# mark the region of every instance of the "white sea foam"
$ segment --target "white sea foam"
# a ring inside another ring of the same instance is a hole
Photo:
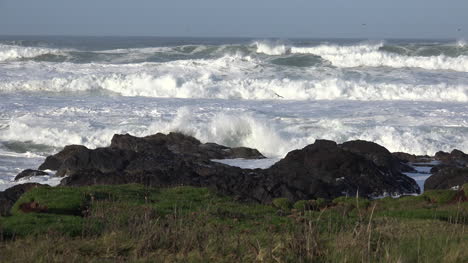
[[[117,49],[101,50],[97,51],[93,51],[93,53],[110,54],[118,54],[137,53],[151,53],[149,54],[160,52],[168,52],[173,51],[173,48],[169,47],[148,47],[146,48],[135,48]]]
[[[19,184],[32,183],[47,184],[45,185],[55,186],[59,185],[63,177],[56,177],[52,175],[48,175],[50,176],[38,176],[27,178],[21,179],[17,181],[13,181],[14,177],[4,177],[0,177],[0,191],[3,191],[9,188]]]
[[[365,43],[351,45],[331,44],[303,47],[271,41],[260,41],[249,45],[239,43],[215,45],[205,43],[186,46],[156,47],[134,48],[124,43],[121,48],[101,51],[76,50],[0,45],[0,185],[12,184],[12,178],[24,168],[37,168],[46,156],[69,144],[82,144],[90,148],[107,146],[115,133],[129,133],[136,136],[143,136],[160,132],[181,131],[198,138],[203,142],[214,142],[230,146],[244,146],[256,148],[270,158],[280,158],[293,149],[301,148],[319,139],[328,139],[340,142],[356,139],[374,141],[393,151],[432,155],[438,150],[449,151],[455,148],[468,152],[468,77],[466,73],[466,51],[463,42],[446,44],[403,44],[399,46]],[[62,55],[67,56],[66,62],[49,62],[31,58],[49,54]],[[314,56],[323,58],[323,63],[295,63],[310,59],[319,59]],[[231,165],[251,165],[236,159]],[[426,57],[417,54],[447,54]]]
[[[465,39],[461,39],[457,41],[456,44],[457,47],[462,48],[466,47],[467,44]]]
[[[348,77],[339,71],[322,73],[311,70],[303,71],[304,77],[299,79],[280,75],[275,78],[270,77],[275,73],[274,69],[265,67],[257,60],[248,56],[232,55],[214,59],[187,60],[162,63],[150,63],[119,65],[96,64],[48,63],[31,62],[4,66],[6,76],[0,84],[0,92],[65,92],[106,91],[125,96],[134,96],[176,98],[208,98],[262,100],[266,99],[311,100],[404,100],[427,101],[449,101],[468,102],[468,85],[461,80],[464,76],[426,83],[414,81],[409,74],[409,79],[398,77],[402,79],[376,80],[372,78]],[[410,73],[404,72],[401,75]]]
[[[331,62],[334,66],[341,67],[381,67],[404,68],[410,67],[417,68],[421,68],[431,70],[451,70],[455,71],[468,72],[468,56],[463,55],[455,57],[450,57],[442,55],[436,56],[408,56],[391,53],[379,50],[383,45],[383,43],[375,45],[369,44],[354,45],[352,46],[326,45],[321,45],[313,47],[291,47],[291,53],[308,54],[313,54],[321,57]]]
[[[48,54],[63,55],[64,53],[63,51],[56,49],[48,48],[32,47],[28,47],[9,45],[0,44],[0,62],[5,61],[14,60],[24,58],[33,58],[39,56]]]
[[[291,49],[287,46],[284,44],[278,44],[272,43],[265,41],[258,41],[253,44],[255,45],[257,49],[257,53],[261,53],[269,55],[284,55],[290,53]]]
[[[314,142],[317,139],[328,139],[340,142],[356,139],[361,139],[376,142],[386,147],[391,151],[400,151],[418,154],[427,154],[431,155],[440,150],[451,151],[454,147],[468,152],[466,136],[468,129],[468,116],[459,115],[452,117],[447,113],[441,112],[434,116],[435,111],[427,108],[424,115],[410,119],[401,116],[399,111],[387,111],[391,108],[402,108],[407,114],[416,116],[420,113],[418,104],[409,107],[404,104],[377,109],[374,104],[356,103],[338,103],[348,110],[342,112],[333,110],[337,103],[332,107],[326,103],[315,103],[310,106],[306,103],[282,104],[276,104],[273,108],[259,104],[237,104],[225,107],[221,104],[207,102],[206,106],[195,106],[188,102],[172,106],[166,104],[158,106],[156,111],[152,103],[138,100],[144,107],[139,110],[123,104],[116,109],[113,101],[98,103],[103,110],[95,111],[79,107],[71,108],[65,105],[55,110],[49,109],[27,114],[21,117],[12,118],[7,129],[0,131],[0,141],[31,141],[35,143],[61,147],[70,144],[82,144],[91,148],[107,146],[115,133],[128,133],[138,136],[143,136],[161,132],[179,131],[196,137],[205,142],[213,142],[230,146],[246,146],[256,148],[266,155],[272,157],[282,157],[288,152]],[[265,112],[272,111],[266,115],[254,114],[255,111]],[[297,117],[277,118],[276,114]],[[461,127],[452,127],[451,123],[460,123]],[[347,115],[348,113],[359,112],[359,114]]]

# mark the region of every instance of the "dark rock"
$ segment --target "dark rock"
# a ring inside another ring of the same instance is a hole
[[[438,172],[443,169],[448,168],[452,168],[453,166],[445,164],[439,164],[434,166],[433,166],[430,171],[431,174],[434,174]]]
[[[442,164],[443,164],[456,167],[468,167],[468,155],[459,150],[455,149],[450,153],[449,153],[441,151],[437,152],[434,157],[435,159],[442,162]]]
[[[265,158],[258,150],[244,147],[231,148],[213,143],[209,143],[203,144],[193,137],[179,133],[172,132],[167,135],[161,133],[141,138],[128,135],[116,135],[112,138],[111,147],[129,150],[142,153],[161,153],[158,151],[166,151],[168,148],[172,153],[191,155],[201,158],[212,159],[226,159],[235,158],[256,159]]]
[[[172,133],[168,135],[158,134],[141,138],[128,135],[115,135],[110,147],[92,150],[85,148],[77,149],[62,160],[58,174],[68,176],[62,180],[61,185],[76,186],[102,184],[116,184],[139,183],[150,186],[166,186],[187,185],[209,187],[221,193],[235,196],[239,199],[261,202],[269,202],[276,197],[286,197],[292,201],[319,198],[332,198],[343,195],[354,195],[358,192],[360,196],[371,197],[387,193],[392,194],[419,193],[419,188],[413,179],[401,174],[403,165],[384,148],[378,145],[360,141],[337,145],[334,141],[319,140],[301,150],[292,151],[282,160],[268,169],[243,169],[213,162],[209,159],[236,158],[260,158],[261,154],[256,150],[243,147],[231,148],[212,143],[202,144],[192,137],[176,133]]]
[[[379,156],[378,152],[388,153],[385,148],[381,149],[363,142],[364,146],[357,151],[354,143],[338,146],[335,142],[321,140],[300,150],[289,152],[286,157],[267,170],[276,177],[284,182],[288,187],[282,195],[293,195],[300,199],[327,198],[332,198],[343,195],[355,195],[358,191],[361,196],[373,197],[387,193],[419,193],[419,188],[414,180],[396,171],[392,171],[392,166],[387,166],[385,157]],[[373,160],[380,163],[375,164]]]
[[[41,184],[33,183],[25,183],[27,184],[22,184],[11,187],[2,192],[0,192],[0,215],[3,216],[9,215],[9,212],[12,207],[17,200],[21,197],[21,195],[30,190],[41,186]]]
[[[423,156],[405,153],[403,152],[396,152],[392,153],[392,155],[397,158],[401,161],[407,163],[427,163],[433,161],[433,158],[429,156],[425,155]]]
[[[77,152],[82,151],[88,149],[84,146],[80,145],[68,145],[70,146],[65,146],[65,148],[57,154],[50,156],[47,157],[44,163],[40,165],[38,169],[41,170],[52,170],[57,171],[66,159],[73,155]]]
[[[385,148],[375,143],[361,140],[357,140],[353,141],[349,141],[339,145],[344,149],[363,156],[367,159],[375,163],[377,166],[386,168],[391,172],[397,174],[403,172],[411,172],[416,170],[408,165],[404,163],[393,155]]]
[[[454,187],[460,187],[464,185],[462,184],[468,183],[468,168],[447,167],[441,169],[436,173],[431,176],[425,181],[424,188],[425,190],[444,189],[450,189]]]
[[[14,180],[17,181],[22,178],[26,178],[38,176],[42,176],[49,175],[48,173],[42,171],[29,169],[26,169],[17,175]]]
[[[55,175],[60,176],[64,176],[72,173],[77,170],[86,169],[96,169],[104,173],[124,170],[131,160],[136,156],[135,152],[115,148],[111,148],[99,148],[92,150],[85,148],[76,151],[66,159],[65,159]]]

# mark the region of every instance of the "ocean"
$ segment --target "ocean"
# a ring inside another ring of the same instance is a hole
[[[47,156],[59,151],[64,145],[81,144],[93,148],[109,145],[113,134],[129,133],[140,137],[160,132],[180,131],[194,136],[204,142],[213,142],[230,146],[246,146],[256,148],[269,158],[252,166],[266,167],[265,162],[273,163],[291,150],[304,147],[318,139],[328,139],[340,142],[357,139],[373,141],[393,151],[432,155],[439,150],[450,151],[455,148],[468,152],[468,46],[464,40],[416,40],[280,39],[116,37],[79,37],[1,36],[0,41],[0,191],[18,183],[13,181],[14,176],[25,168],[37,168]],[[27,180],[55,185],[61,180],[51,175]]]

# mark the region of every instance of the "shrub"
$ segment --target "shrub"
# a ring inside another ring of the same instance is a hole
[[[299,211],[301,211],[310,210],[311,206],[311,205],[310,201],[304,200],[300,200],[296,202],[293,206],[293,208]]]
[[[320,210],[327,207],[329,205],[329,201],[323,198],[318,198],[315,200],[309,200],[309,209],[316,210]]]
[[[439,204],[442,204],[447,203],[452,200],[455,196],[457,192],[458,191],[450,190],[431,190],[423,193],[423,196],[431,202]]]
[[[323,198],[318,198],[315,200],[317,208],[320,209],[327,207],[329,203],[329,201]]]
[[[292,208],[292,204],[290,200],[286,198],[277,198],[275,200],[274,198],[273,202],[272,202],[274,206],[282,210],[288,210]]]
[[[332,202],[333,204],[338,205],[351,205],[355,207],[364,208],[368,208],[370,205],[370,200],[361,197],[355,198],[357,197],[353,197],[341,196],[342,197],[335,198]]]

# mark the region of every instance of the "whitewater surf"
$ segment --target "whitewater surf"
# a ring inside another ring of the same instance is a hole
[[[37,167],[47,156],[70,144],[82,144],[92,148],[106,146],[114,133],[129,133],[138,137],[159,132],[180,131],[196,137],[205,142],[215,142],[230,146],[246,146],[256,148],[273,160],[283,157],[288,151],[303,147],[319,138],[342,142],[355,139],[369,140],[380,144],[393,151],[433,155],[436,151],[458,149],[468,152],[468,48],[465,41],[409,40],[368,41],[358,40],[314,40],[306,39],[282,40],[231,39],[134,38],[39,37],[0,37],[0,188],[11,186],[15,175],[25,168]],[[42,182],[57,183],[54,178],[37,178]]]

